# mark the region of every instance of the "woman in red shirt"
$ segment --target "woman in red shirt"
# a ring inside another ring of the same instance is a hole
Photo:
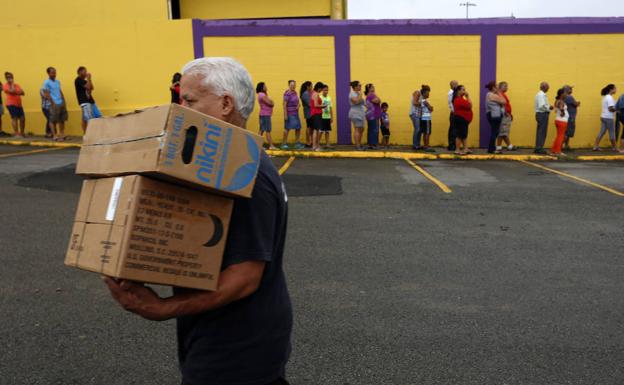
[[[453,95],[453,101],[454,113],[453,117],[456,134],[456,147],[455,154],[462,155],[473,153],[468,148],[466,141],[468,134],[468,127],[473,118],[472,103],[468,93],[463,85],[460,85],[455,88]]]
[[[310,116],[312,125],[312,151],[320,151],[320,131],[322,127],[322,110],[323,106],[322,102],[320,98],[320,92],[323,88],[324,84],[321,82],[317,82],[314,86],[312,92],[310,96]]]

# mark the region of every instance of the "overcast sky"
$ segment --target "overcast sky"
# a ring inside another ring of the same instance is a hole
[[[587,16],[593,17],[616,16],[624,16],[624,0],[469,0],[478,5],[469,9],[471,18],[488,17],[508,17],[512,15],[523,18],[542,17]],[[348,0],[348,19],[384,19],[443,18],[465,18],[466,8],[459,5],[467,0]]]

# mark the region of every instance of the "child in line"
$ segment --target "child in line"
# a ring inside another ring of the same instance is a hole
[[[325,137],[325,141],[326,143],[325,148],[330,150],[330,138],[331,126],[333,122],[333,115],[332,102],[331,98],[328,94],[328,85],[324,84],[321,92],[320,96],[322,103],[322,124],[320,132],[319,146],[323,136]]]
[[[381,105],[381,110],[382,110],[380,122],[381,122],[380,128],[382,135],[382,139],[381,146],[389,149],[390,128],[390,124],[388,112],[389,105],[385,101]]]
[[[422,85],[421,90],[421,114],[420,127],[423,138],[424,144],[423,149],[427,152],[436,152],[430,146],[430,137],[432,129],[432,117],[433,107],[428,101],[430,94],[430,87],[427,85]]]

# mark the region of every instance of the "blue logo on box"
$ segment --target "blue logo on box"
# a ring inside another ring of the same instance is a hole
[[[260,157],[260,152],[256,143],[250,135],[245,135],[247,151],[250,161],[238,168],[235,172],[228,185],[222,187],[222,181],[225,170],[225,167],[229,154],[233,131],[231,128],[225,129],[216,125],[203,122],[207,130],[204,137],[200,144],[200,151],[195,160],[195,164],[199,166],[196,172],[197,179],[205,183],[213,184],[215,188],[227,191],[235,191],[243,189],[251,183],[255,176]],[[219,147],[219,142],[222,142],[222,152],[220,158],[217,163],[217,155]]]

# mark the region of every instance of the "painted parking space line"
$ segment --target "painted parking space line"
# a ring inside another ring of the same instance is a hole
[[[452,191],[448,186],[425,170],[425,169],[418,165],[410,159],[405,158],[407,159],[404,160],[413,168],[420,172],[423,176],[429,180],[437,186],[445,193],[451,193]]]
[[[518,160],[518,162],[553,173],[576,181],[585,184],[608,192],[615,195],[619,196],[624,197],[624,192],[619,191],[604,185],[593,182],[589,180],[572,175],[558,170],[535,163],[523,160]]]
[[[288,169],[295,159],[295,156],[291,156],[282,166],[279,170],[279,175],[283,175]]]
[[[0,158],[6,158],[10,157],[27,155],[52,151],[66,149],[66,147],[54,147],[50,148],[40,149],[35,150],[23,151],[8,153],[4,154],[0,154]]]

